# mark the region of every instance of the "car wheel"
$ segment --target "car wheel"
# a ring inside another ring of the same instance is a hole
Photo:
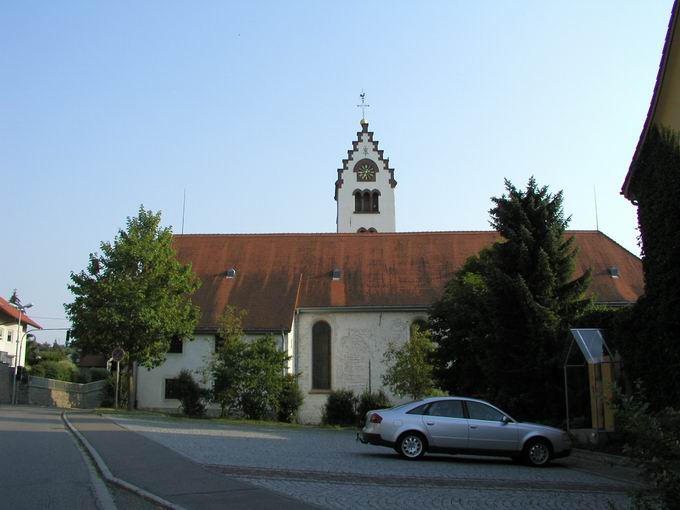
[[[423,436],[416,432],[407,432],[400,437],[398,441],[397,450],[400,455],[406,459],[411,460],[416,460],[422,458],[426,450],[426,442]]]
[[[544,439],[533,439],[526,443],[523,452],[523,459],[528,466],[541,467],[548,464],[552,455],[552,451],[550,443]]]

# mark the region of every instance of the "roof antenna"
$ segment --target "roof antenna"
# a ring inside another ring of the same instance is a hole
[[[595,185],[593,186],[594,196],[595,213],[596,225],[596,229],[599,233],[599,224],[598,211],[597,200],[596,187]]]
[[[184,234],[185,215],[186,195],[186,188],[184,188],[183,195],[183,202],[182,217],[181,230],[181,234]]]

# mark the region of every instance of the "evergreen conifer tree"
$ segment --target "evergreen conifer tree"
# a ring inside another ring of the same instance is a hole
[[[504,240],[470,258],[447,286],[443,297],[433,305],[431,312],[431,327],[438,346],[434,356],[437,374],[441,387],[451,392],[476,395],[490,400],[523,418],[532,419],[555,419],[561,415],[562,403],[561,370],[569,324],[590,302],[583,296],[590,279],[589,271],[573,280],[574,261],[576,253],[572,238],[564,237],[569,218],[564,217],[562,209],[562,192],[552,195],[545,186],[540,188],[532,176],[523,192],[506,180],[506,195],[492,199],[495,205],[490,211],[492,226],[497,229]]]

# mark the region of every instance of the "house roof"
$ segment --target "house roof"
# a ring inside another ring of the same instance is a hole
[[[105,368],[107,365],[107,357],[102,354],[83,354],[80,358],[78,363],[78,367],[83,368]]]
[[[5,299],[0,296],[0,323],[16,323],[19,319],[19,310],[16,308]],[[21,313],[21,318],[22,324],[27,324],[36,328],[43,329],[40,325],[25,314]]]
[[[202,309],[198,330],[214,330],[225,305],[229,304],[249,311],[244,323],[245,330],[290,330],[295,310],[299,308],[390,307],[424,308],[440,297],[445,285],[468,257],[502,238],[496,231],[480,232],[444,232],[349,234],[291,234],[175,235],[174,245],[180,261],[192,264],[193,269],[203,282],[193,300]],[[576,269],[577,276],[590,266],[594,270],[590,292],[598,302],[615,303],[633,303],[643,292],[641,260],[600,232],[580,231],[572,233],[579,248]],[[621,275],[613,279],[606,269],[615,265]],[[334,268],[343,272],[338,280],[332,278]],[[236,269],[236,276],[230,279],[226,272],[231,269]]]
[[[662,94],[665,92],[664,85],[674,41],[678,16],[678,11],[680,7],[678,0],[675,0],[669,22],[665,41],[653,93],[648,111],[643,127],[642,131],[622,187],[621,192],[628,200],[635,200],[635,194],[633,189],[631,189],[631,183],[635,173],[636,163],[648,134],[651,127],[654,124],[658,105]]]

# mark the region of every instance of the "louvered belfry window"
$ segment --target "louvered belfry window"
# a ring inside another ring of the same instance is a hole
[[[331,387],[331,329],[327,322],[318,322],[313,326],[312,333],[312,389],[329,390]]]

